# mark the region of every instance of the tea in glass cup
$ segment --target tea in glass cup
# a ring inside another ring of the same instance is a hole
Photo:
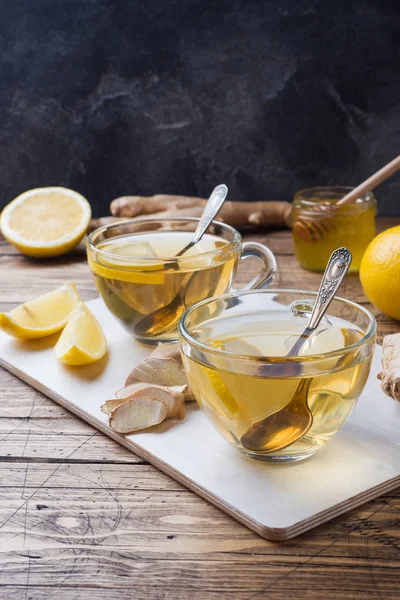
[[[287,355],[307,325],[316,294],[301,291],[267,290],[232,294],[205,301],[191,308],[184,316],[180,325],[180,338],[184,364],[190,387],[203,411],[217,429],[229,442],[247,455],[269,461],[298,460],[310,456],[330,440],[345,422],[351,413],[368,377],[375,343],[375,320],[368,311],[352,302],[338,298],[334,299],[321,323],[302,348],[298,356],[292,358]]]
[[[181,257],[175,256],[192,238],[199,219],[156,219],[150,218],[123,222],[100,228],[89,235],[87,245],[88,260],[98,291],[109,309],[138,340],[147,343],[177,340],[177,326],[181,317],[187,308],[206,298],[222,294],[231,288],[240,257],[255,256],[263,262],[262,273],[249,285],[253,287],[266,286],[272,279],[276,269],[276,263],[272,252],[260,244],[250,242],[242,243],[240,233],[225,224],[213,223],[202,239]]]

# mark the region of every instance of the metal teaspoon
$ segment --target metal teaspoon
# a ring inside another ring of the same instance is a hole
[[[192,247],[201,240],[204,234],[211,223],[220,210],[226,198],[228,192],[228,188],[224,183],[215,187],[208,200],[199,221],[193,239],[181,250],[176,255],[176,257],[180,257]]]
[[[313,378],[301,379],[291,399],[284,407],[255,423],[241,436],[241,443],[244,448],[254,451],[270,452],[280,450],[292,444],[303,436],[312,426],[313,418],[307,402],[309,389]],[[298,356],[299,352],[305,343],[317,328],[349,268],[352,258],[351,253],[345,248],[339,248],[333,252],[329,260],[322,279],[315,303],[307,326],[290,351],[286,356],[291,357]],[[287,377],[299,375],[300,364],[277,365],[277,377]]]
[[[152,335],[159,335],[173,328],[179,321],[186,308],[182,296],[182,292],[180,289],[170,303],[145,316],[134,325],[134,330],[137,335],[148,335],[150,331]],[[226,184],[220,184],[214,188],[206,204],[192,239],[188,244],[175,255],[177,258],[181,256],[197,243],[200,241],[209,226],[221,208],[226,198],[228,191]],[[189,277],[184,286],[188,285],[192,277],[197,275],[196,271]],[[177,261],[176,268],[179,268]]]

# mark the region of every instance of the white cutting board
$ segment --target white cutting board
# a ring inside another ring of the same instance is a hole
[[[262,536],[269,539],[288,539],[339,515],[400,485],[400,404],[382,394],[376,375],[380,368],[381,348],[377,347],[369,380],[363,394],[348,421],[334,439],[312,457],[302,462],[287,464],[268,464],[247,458],[228,445],[207,420],[195,403],[189,403],[186,418],[178,422],[167,421],[150,432],[123,436],[112,431],[100,409],[102,402],[113,397],[116,390],[122,387],[128,374],[137,363],[150,353],[149,349],[133,341],[98,299],[87,303],[103,326],[109,345],[109,359],[86,367],[67,367],[56,361],[53,349],[54,338],[21,343],[0,332],[0,365],[154,465]]]

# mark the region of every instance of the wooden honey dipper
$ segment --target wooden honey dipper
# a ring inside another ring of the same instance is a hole
[[[254,229],[266,227],[292,227],[302,239],[313,242],[321,239],[332,228],[334,212],[337,207],[351,203],[373,189],[400,169],[400,155],[334,204],[327,202],[313,206],[308,215],[298,217],[293,224],[292,211],[292,203],[285,201],[266,201],[248,202],[226,201],[218,215],[218,219],[239,229]],[[110,208],[111,216],[91,220],[89,231],[101,226],[126,219],[153,217],[166,217],[170,218],[183,217],[200,217],[207,201],[202,198],[168,194],[158,194],[150,197],[138,196],[126,196],[117,198],[111,202]]]
[[[299,237],[306,241],[314,242],[319,241],[332,229],[335,211],[338,207],[356,202],[356,200],[372,190],[400,169],[400,155],[394,159],[376,172],[334,204],[332,204],[328,201],[313,205],[307,215],[301,215],[293,222],[292,227]]]

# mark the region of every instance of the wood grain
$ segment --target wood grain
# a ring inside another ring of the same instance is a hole
[[[188,600],[252,599],[337,600],[397,600],[400,594],[400,491],[392,492],[294,540],[278,543],[263,540],[218,510],[75,417],[5,372],[0,373],[0,598],[18,600],[93,600],[117,597],[122,600]],[[88,300],[96,295],[83,252],[55,261],[37,262],[24,259],[6,244],[0,244],[0,309],[7,309],[66,280],[76,281],[82,296]],[[300,274],[304,289],[315,288],[319,277],[299,269],[293,259],[291,269],[285,267],[292,254],[290,231],[253,235],[248,238],[267,242],[276,254],[282,270],[278,284],[287,287]],[[379,333],[400,331],[399,324],[378,313]],[[379,230],[398,224],[398,220],[378,220]],[[362,297],[361,288],[356,278],[350,292]]]

